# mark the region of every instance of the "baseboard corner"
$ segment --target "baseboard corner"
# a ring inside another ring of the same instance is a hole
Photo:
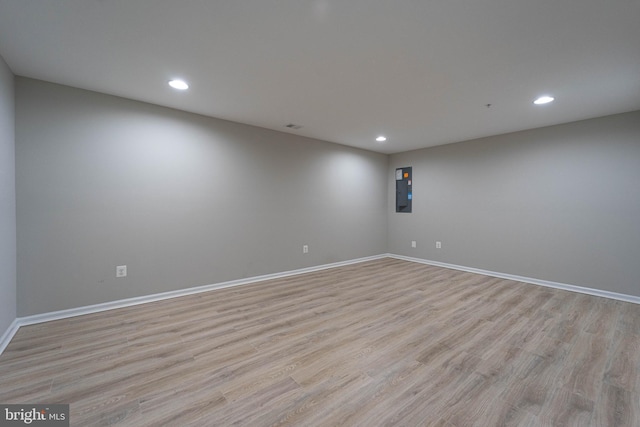
[[[9,344],[21,325],[17,317],[9,326],[0,339],[0,356]]]

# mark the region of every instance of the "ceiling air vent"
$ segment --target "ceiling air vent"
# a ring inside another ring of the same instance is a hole
[[[298,125],[290,123],[290,124],[285,125],[285,127],[296,130],[300,129],[303,127],[300,125]]]

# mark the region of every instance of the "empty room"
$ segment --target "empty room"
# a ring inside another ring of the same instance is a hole
[[[480,426],[640,426],[640,7],[636,0],[430,2],[426,1],[242,0],[227,2],[144,0],[0,0],[0,426]]]

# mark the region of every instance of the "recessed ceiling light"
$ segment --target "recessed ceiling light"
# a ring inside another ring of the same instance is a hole
[[[185,81],[176,79],[168,82],[168,83],[172,88],[180,90],[185,90],[189,88],[189,86]]]
[[[534,101],[533,103],[537,105],[540,105],[549,103],[555,100],[554,99],[554,98],[550,96],[546,95],[542,96],[541,96]]]
[[[382,136],[378,136],[376,139],[377,142],[382,142],[386,141],[387,138],[386,137],[381,135]]]

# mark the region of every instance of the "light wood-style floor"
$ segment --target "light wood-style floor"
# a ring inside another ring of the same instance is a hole
[[[333,269],[21,328],[0,358],[0,403],[70,403],[72,426],[273,426],[537,426],[640,426],[640,305],[633,304],[392,259],[383,259]]]

